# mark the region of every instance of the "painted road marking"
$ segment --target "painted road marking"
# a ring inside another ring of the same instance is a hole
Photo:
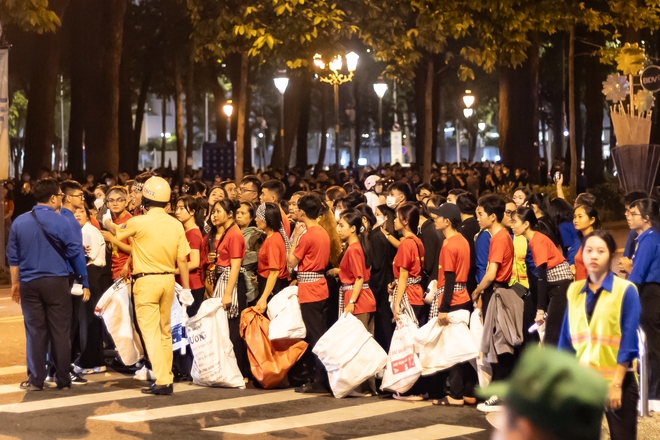
[[[137,398],[146,396],[141,392],[141,388],[136,389],[95,393],[85,395],[64,397],[37,401],[3,405],[0,408],[0,412],[17,413],[24,413],[43,410],[54,409],[58,409],[75,406]],[[185,384],[174,384],[174,388],[176,393],[205,389],[204,387],[192,386]]]
[[[432,440],[450,438],[474,433],[484,431],[484,429],[460,426],[441,424],[431,425],[426,427],[371,436],[363,437],[353,440],[398,440],[404,438],[419,440]]]
[[[15,316],[0,318],[0,324],[6,323],[10,323],[23,322],[23,316],[21,315],[17,316]]]
[[[0,370],[0,376],[16,374],[22,373],[26,373],[27,370],[26,366],[10,366],[8,367],[1,367]]]
[[[302,394],[296,393],[292,390],[280,392],[270,392],[266,394],[260,394],[243,397],[226,399],[152,409],[90,417],[91,420],[99,420],[115,422],[128,423],[145,422],[160,419],[187,416],[206,413],[250,407],[254,406],[280,403],[317,397],[319,395]]]
[[[109,381],[127,379],[132,379],[133,376],[126,375],[114,372],[107,372],[105,373],[89,375],[85,377],[90,383]],[[0,385],[0,395],[20,392],[25,393],[26,391],[20,389],[20,383],[14,383],[16,384]],[[22,366],[22,372],[26,372],[27,368]]]
[[[392,400],[361,405],[294,416],[255,421],[209,428],[204,429],[205,431],[222,432],[246,435],[252,435],[268,433],[275,431],[285,430],[350,421],[414,409],[430,405],[430,403],[411,404]]]

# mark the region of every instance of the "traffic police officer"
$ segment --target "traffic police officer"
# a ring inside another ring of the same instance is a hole
[[[134,284],[133,291],[137,319],[156,380],[150,387],[142,389],[144,394],[167,395],[172,394],[173,375],[171,370],[173,357],[170,327],[170,312],[174,297],[175,269],[178,265],[183,290],[189,292],[189,276],[187,259],[190,249],[182,224],[164,211],[169,202],[171,190],[167,182],[162,177],[151,177],[145,183],[142,190],[142,205],[148,214],[134,217],[115,230],[118,240],[130,239],[132,247],[133,276]]]

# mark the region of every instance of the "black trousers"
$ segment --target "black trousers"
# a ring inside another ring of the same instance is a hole
[[[278,293],[289,285],[289,281],[285,278],[281,279],[278,278],[273,289],[267,300],[268,303],[274,295]],[[259,294],[255,300],[255,305],[258,300],[265,289],[267,278],[260,276],[262,275],[257,275],[258,290]]]
[[[78,366],[84,368],[91,368],[104,365],[103,342],[103,322],[101,318],[95,315],[94,310],[97,303],[106,290],[111,284],[111,279],[108,278],[105,269],[92,265],[88,265],[87,269],[90,288],[90,300],[82,303],[79,312],[79,321],[80,329],[79,333],[80,353],[75,363]]]
[[[449,395],[452,399],[461,400],[465,397],[475,397],[474,391],[478,379],[476,371],[469,362],[464,362],[453,366],[447,371],[449,388]]]
[[[326,318],[327,316],[327,305],[328,299],[320,301],[300,304],[301,312],[303,321],[306,327],[306,335],[305,340],[308,344],[307,350],[300,359],[292,368],[289,373],[289,381],[291,385],[296,386],[306,383],[314,383],[320,386],[328,388],[328,380],[326,371],[322,363],[312,351],[318,341],[328,329]]]
[[[72,312],[71,296],[68,277],[45,277],[26,282],[20,282],[21,307],[24,318],[28,375],[30,383],[39,387],[43,387],[47,372],[45,368],[49,342],[51,346],[52,361],[56,368],[56,381],[59,387],[70,386],[70,378],[71,346],[70,335]]]
[[[639,388],[634,373],[627,371],[622,384],[622,406],[616,410],[609,410],[605,413],[610,432],[611,440],[628,440],[637,438],[637,405],[639,397]]]
[[[395,327],[393,320],[393,315],[389,301],[389,295],[386,289],[383,291],[379,291],[373,290],[376,301],[376,311],[374,319],[374,338],[386,352],[389,352],[392,338]]]
[[[194,357],[191,348],[187,345],[185,354],[182,354],[180,349],[173,352],[173,362],[172,371],[176,379],[177,378],[189,378],[193,363]],[[205,289],[204,287],[190,291],[194,300],[193,305],[187,306],[186,311],[189,318],[195,317],[204,299]],[[185,336],[185,327],[184,329],[184,338]]]
[[[233,347],[238,366],[244,378],[249,378],[251,374],[250,369],[249,360],[247,354],[247,347],[245,341],[240,335],[240,316],[244,309],[247,308],[247,289],[243,275],[239,275],[237,283],[237,294],[239,313],[238,317],[228,319],[229,330],[229,334]]]
[[[548,345],[557,346],[559,339],[564,318],[567,306],[567,298],[566,293],[571,281],[563,281],[555,283],[548,283],[547,290],[548,301],[547,312],[547,317],[545,325],[545,335],[543,341],[544,345]]]
[[[648,388],[649,392],[649,399],[656,400],[660,399],[660,284],[656,283],[648,283],[640,286],[639,293],[642,309],[640,319],[641,326],[646,335],[648,360],[649,380]]]

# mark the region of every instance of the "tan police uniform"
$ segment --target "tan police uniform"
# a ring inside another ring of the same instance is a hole
[[[177,259],[185,258],[191,252],[182,223],[167,214],[163,208],[151,207],[145,215],[134,217],[117,229],[117,237],[120,241],[129,237],[132,247],[133,276],[135,280],[133,289],[137,320],[156,379],[156,385],[168,385],[173,383],[173,375],[171,369],[173,356],[170,326],[170,315],[174,294],[174,275]]]

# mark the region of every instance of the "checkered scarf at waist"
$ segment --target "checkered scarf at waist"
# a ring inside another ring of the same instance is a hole
[[[312,283],[324,278],[324,271],[316,271],[314,272],[297,272],[297,280],[299,284]]]
[[[401,301],[399,307],[399,312],[407,314],[410,319],[418,326],[418,321],[410,303],[408,297],[407,292],[404,290]],[[395,282],[394,294],[390,295],[389,300],[391,309],[394,313],[395,297],[398,286],[398,278]],[[421,284],[421,277],[408,277],[406,284],[406,286]]]
[[[437,317],[439,312],[439,297],[444,294],[444,286],[442,286],[435,291],[434,298],[432,302],[429,314],[429,319]],[[467,285],[464,283],[455,283],[453,290],[454,293],[460,292],[467,289]]]
[[[215,268],[217,277],[213,297],[221,297],[223,296],[229,280],[230,268],[229,266],[216,266]],[[231,293],[231,305],[228,311],[228,318],[236,318],[239,316],[238,293],[238,278]],[[241,273],[245,272],[243,268],[241,268]]]
[[[573,281],[574,277],[569,265],[566,261],[565,261],[552,268],[547,270],[547,282]]]
[[[354,284],[342,284],[339,290],[339,318],[344,312],[344,293],[348,291],[352,291],[354,288]],[[366,290],[370,288],[367,282],[364,282],[362,286],[361,291]]]

